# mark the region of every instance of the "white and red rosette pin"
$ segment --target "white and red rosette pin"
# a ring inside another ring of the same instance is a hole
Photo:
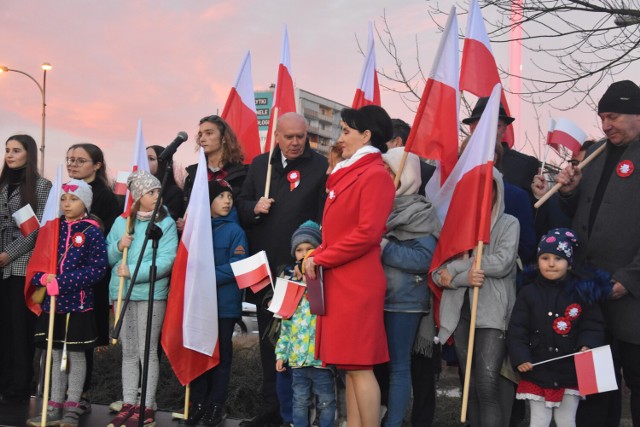
[[[625,178],[629,177],[633,172],[634,171],[634,167],[633,163],[629,160],[624,160],[620,162],[619,162],[616,168],[616,171],[619,177]]]
[[[580,315],[582,311],[582,309],[580,305],[576,303],[569,305],[566,309],[564,314],[566,318],[570,319],[571,320],[576,320]]]
[[[553,328],[556,333],[560,335],[567,335],[570,331],[572,326],[570,320],[564,317],[559,317],[554,320],[553,324]]]
[[[86,237],[83,232],[78,232],[73,235],[71,240],[73,245],[76,247],[81,247],[84,243],[86,241]]]
[[[292,191],[296,188],[297,188],[300,183],[301,176],[299,171],[295,170],[291,170],[287,175],[287,180],[289,181],[290,185],[290,191]]]

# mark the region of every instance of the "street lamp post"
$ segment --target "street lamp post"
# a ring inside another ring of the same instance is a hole
[[[41,136],[41,145],[40,150],[41,152],[39,170],[41,175],[44,176],[45,146],[45,130],[46,108],[46,81],[47,71],[52,70],[52,64],[46,62],[41,65],[43,72],[43,80],[42,85],[33,77],[29,74],[23,71],[9,68],[5,66],[0,66],[0,73],[5,72],[15,72],[23,75],[27,77],[35,83],[40,91],[42,99],[42,113]]]

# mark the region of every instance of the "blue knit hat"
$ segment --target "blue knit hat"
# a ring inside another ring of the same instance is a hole
[[[576,234],[571,229],[565,228],[556,228],[551,230],[545,235],[541,239],[538,246],[537,256],[547,253],[556,255],[567,260],[570,266],[572,264],[575,250],[578,246],[578,242]]]
[[[293,234],[291,240],[291,255],[295,257],[295,251],[298,245],[302,243],[310,243],[314,248],[319,246],[322,239],[321,235],[320,226],[315,222],[310,220],[305,222],[296,229]]]

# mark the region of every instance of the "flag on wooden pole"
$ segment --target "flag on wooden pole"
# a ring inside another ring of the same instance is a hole
[[[272,143],[271,138],[273,126],[277,126],[273,119],[273,112],[276,107],[278,108],[278,114],[281,116],[286,113],[291,112],[296,112],[297,108],[296,109],[295,91],[293,82],[288,35],[286,24],[283,28],[283,41],[281,51],[281,58],[278,70],[276,87],[274,91],[273,100],[271,111],[272,112],[267,135],[267,139],[265,147],[265,152],[269,151]]]
[[[472,0],[467,25],[467,33],[464,41],[462,61],[460,76],[460,90],[469,92],[480,98],[488,97],[495,85],[501,82],[495,59],[493,55],[488,35],[484,23],[478,0]],[[514,143],[514,133],[513,126],[507,126],[504,136],[504,140],[511,148]],[[507,115],[511,115],[505,96],[504,90],[501,90],[501,102]]]
[[[439,174],[434,177],[439,183],[444,183],[455,165],[458,157],[458,111],[459,99],[458,82],[459,78],[458,41],[456,9],[452,7],[443,33],[433,66],[423,92],[419,106],[409,135],[406,142],[405,151],[413,153],[421,157],[438,161]]]
[[[496,84],[480,120],[457,164],[440,191],[438,201],[433,201],[436,210],[440,209],[446,212],[441,233],[431,262],[430,271],[434,271],[451,257],[475,248],[480,241],[488,244],[490,236],[493,186],[493,165],[501,86]],[[430,283],[436,299],[439,304],[442,289]],[[438,304],[436,305],[436,318],[438,314]]]
[[[142,119],[139,119],[137,129],[131,165],[131,172],[138,170],[143,170],[149,172],[149,166],[144,138],[142,128]],[[133,200],[127,188],[125,199],[123,217],[128,217],[133,203]],[[125,181],[125,187],[126,185],[126,179]]]
[[[60,202],[62,190],[62,164],[58,164],[56,175],[48,196],[43,213],[40,229],[32,255],[27,266],[25,286],[24,290],[26,303],[28,308],[38,316],[42,312],[40,304],[34,302],[32,296],[36,288],[31,285],[31,280],[36,272],[47,272],[51,274],[57,274],[59,225],[60,209]]]
[[[373,29],[372,23],[370,21],[369,26],[368,40],[365,59],[362,70],[360,79],[360,83],[356,91],[352,104],[352,108],[357,109],[367,105],[381,105],[380,92],[376,69],[375,47]]]
[[[200,147],[199,160],[184,227],[172,273],[166,312],[162,332],[162,346],[179,381],[184,386],[219,363],[217,298],[216,281],[208,187],[206,157]]]
[[[244,152],[244,164],[250,164],[254,157],[260,154],[260,139],[255,105],[255,101],[251,68],[251,57],[248,50],[241,65],[239,73],[234,85],[231,89],[223,110],[221,116],[230,126],[235,132]]]

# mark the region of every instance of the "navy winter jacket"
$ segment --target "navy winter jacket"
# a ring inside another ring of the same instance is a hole
[[[245,233],[239,225],[237,211],[233,208],[228,216],[212,218],[212,224],[216,273],[218,312],[218,318],[240,318],[242,314],[242,291],[239,289],[231,268],[230,263],[246,258],[248,251],[248,241]]]

